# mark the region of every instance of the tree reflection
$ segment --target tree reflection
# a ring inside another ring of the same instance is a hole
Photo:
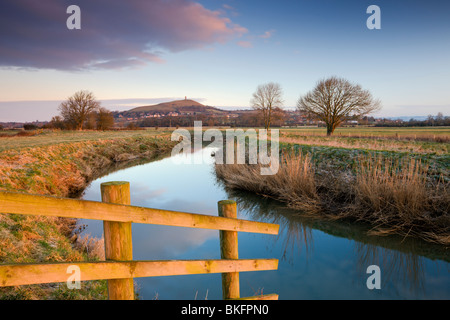
[[[280,203],[271,199],[258,196],[244,191],[234,190],[226,190],[229,199],[234,199],[237,203],[239,212],[245,211],[250,220],[260,221],[277,224],[281,227],[275,241],[283,240],[282,260],[293,263],[293,259],[304,247],[308,255],[312,251],[313,245],[312,229],[306,219],[299,218],[298,212],[284,206]]]

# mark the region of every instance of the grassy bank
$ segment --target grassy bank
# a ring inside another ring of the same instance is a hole
[[[342,219],[362,221],[371,226],[370,234],[383,235],[396,233],[405,236],[413,236],[448,246],[450,245],[450,228],[449,157],[448,152],[407,152],[397,149],[396,141],[389,141],[384,145],[392,148],[367,147],[363,148],[350,147],[349,137],[333,137],[301,136],[297,133],[297,140],[293,135],[291,130],[283,130],[279,136],[286,137],[286,133],[292,135],[289,143],[281,143],[282,154],[279,171],[274,176],[261,176],[259,165],[216,165],[216,174],[228,188],[245,190],[281,201],[309,216],[324,219]],[[444,150],[448,148],[448,143],[435,142],[429,147],[435,150]],[[361,138],[353,144],[359,147],[366,138]],[[415,140],[408,143],[415,144]]]
[[[148,160],[169,152],[173,145],[168,134],[154,131],[130,132],[78,132],[43,133],[33,136],[0,138],[8,140],[7,147],[3,146],[0,156],[0,190],[66,197],[75,197],[83,191],[89,182],[106,173],[113,168],[133,161]],[[72,237],[77,220],[71,219],[14,215],[1,213],[0,218],[0,263],[19,263],[97,260],[103,258],[103,245],[100,239]],[[65,284],[39,285],[0,289],[0,299],[106,299],[106,287],[104,281],[83,282],[82,290],[69,290]]]

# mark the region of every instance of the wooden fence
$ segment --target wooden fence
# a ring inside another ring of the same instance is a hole
[[[103,220],[106,261],[29,264],[14,264],[0,265],[0,287],[61,282],[66,282],[69,276],[67,271],[70,266],[78,266],[80,273],[80,281],[108,279],[108,298],[112,300],[134,300],[133,278],[142,277],[169,276],[193,274],[222,273],[222,289],[223,299],[279,299],[277,294],[260,295],[246,298],[240,298],[239,281],[239,272],[267,270],[276,270],[278,266],[278,259],[238,259],[237,232],[248,232],[278,235],[279,226],[274,224],[237,219],[236,202],[230,200],[218,201],[218,216],[214,216],[130,206],[130,183],[118,181],[101,184],[102,202],[81,200],[5,192],[0,192],[0,213],[34,215]],[[131,223],[139,223],[219,230],[221,259],[209,260],[133,261]]]

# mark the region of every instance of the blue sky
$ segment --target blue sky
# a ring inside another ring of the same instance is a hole
[[[348,1],[344,0],[250,1],[215,0],[195,1],[180,0],[130,1],[67,1],[45,0],[36,5],[30,0],[4,0],[0,8],[0,121],[19,121],[48,120],[57,113],[57,104],[78,90],[90,90],[110,110],[123,110],[136,106],[187,97],[209,105],[221,107],[248,107],[251,96],[259,84],[271,81],[281,83],[286,107],[294,107],[299,96],[312,89],[318,80],[335,75],[361,85],[382,101],[383,107],[377,116],[406,116],[435,114],[440,111],[448,116],[450,108],[450,1]],[[67,30],[65,9],[71,4],[78,4],[81,10],[81,30]],[[367,7],[374,4],[381,8],[381,30],[370,30],[366,27]]]

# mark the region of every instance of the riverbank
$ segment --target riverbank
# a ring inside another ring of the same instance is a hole
[[[55,132],[26,137],[2,138],[1,139],[10,139],[0,154],[0,191],[8,191],[64,197],[78,197],[91,181],[121,166],[134,165],[138,161],[149,161],[170,152],[174,144],[170,139],[170,133],[153,131],[115,132]],[[101,240],[96,239],[72,237],[77,220],[59,218],[26,216],[7,214],[0,214],[0,263],[23,263],[100,260],[103,253]],[[64,285],[35,285],[0,289],[0,299],[106,299],[106,281],[94,281],[84,282],[81,290],[70,290]]]
[[[450,243],[450,201],[448,153],[404,152],[395,149],[397,145],[391,150],[334,147],[330,144],[348,145],[348,137],[340,141],[338,137],[329,138],[321,137],[321,145],[315,145],[317,138],[310,140],[304,137],[297,142],[294,136],[288,143],[284,142],[280,143],[281,155],[279,172],[272,176],[261,176],[259,165],[215,165],[216,175],[228,189],[244,190],[280,201],[297,210],[303,215],[321,219],[343,219],[367,223],[370,227],[370,234],[379,235],[399,234],[404,237],[413,236],[448,247]],[[436,144],[429,148],[448,148],[448,145]],[[311,143],[305,145],[305,138]],[[360,145],[361,141],[356,141],[355,145]],[[286,131],[281,134],[282,138]]]

